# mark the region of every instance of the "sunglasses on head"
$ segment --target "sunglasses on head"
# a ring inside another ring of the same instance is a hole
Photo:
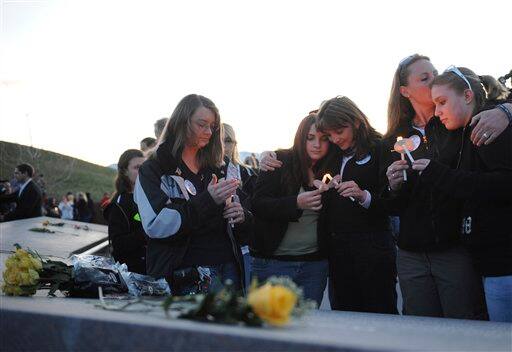
[[[472,89],[469,81],[464,75],[456,66],[452,65],[451,64],[444,72],[444,73],[451,72],[455,74],[460,78],[464,80],[468,87],[468,89],[472,91]]]
[[[415,56],[414,54],[406,57],[400,61],[398,66],[401,68],[402,68],[408,65],[412,60]]]

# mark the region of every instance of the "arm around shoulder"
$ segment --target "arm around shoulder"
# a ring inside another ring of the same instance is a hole
[[[254,195],[252,199],[252,210],[255,216],[271,220],[276,220],[295,221],[301,217],[302,211],[297,206],[297,194],[291,195],[284,195],[281,179],[284,171],[286,171],[283,167],[274,171],[261,172],[258,177],[255,188]]]

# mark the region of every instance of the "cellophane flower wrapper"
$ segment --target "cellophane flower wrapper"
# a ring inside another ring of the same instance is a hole
[[[113,259],[105,257],[92,255],[73,255],[71,259],[73,266],[74,282],[73,289],[69,292],[72,297],[81,297],[98,298],[98,287],[102,287],[103,293],[108,294],[118,294],[127,293],[128,289],[120,273],[120,270],[126,270],[126,265],[117,263]]]
[[[166,296],[171,294],[170,288],[166,280],[163,278],[157,280],[152,277],[147,275],[143,275],[127,271],[121,271],[121,275],[127,286],[129,291],[130,295],[138,297],[139,296]]]

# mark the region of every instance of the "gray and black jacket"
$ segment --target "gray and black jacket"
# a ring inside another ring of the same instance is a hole
[[[243,262],[239,243],[235,235],[246,230],[252,221],[250,212],[245,211],[246,219],[245,223],[232,229],[222,217],[224,205],[217,205],[207,190],[191,198],[186,189],[177,161],[170,152],[171,148],[168,143],[163,143],[158,148],[157,153],[143,163],[140,169],[134,191],[134,199],[137,204],[143,227],[148,237],[147,254],[147,274],[157,278],[164,277],[171,281],[173,271],[180,267],[186,254],[191,238],[198,229],[206,227],[213,221],[223,221],[225,230],[230,241],[233,254],[243,276]],[[212,170],[220,178],[225,176],[225,167]]]

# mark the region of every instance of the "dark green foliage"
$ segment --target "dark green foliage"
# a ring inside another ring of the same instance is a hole
[[[109,168],[87,162],[57,153],[8,142],[0,141],[0,179],[12,180],[14,168],[19,164],[24,163],[30,163],[35,169],[36,175],[43,174],[48,196],[55,197],[59,200],[69,191],[74,192],[82,191],[91,193],[94,201],[98,202],[102,197],[104,192],[112,192],[114,188],[114,179],[117,172]]]
[[[249,326],[261,326],[262,322],[247,303],[241,292],[234,289],[232,285],[227,284],[219,290],[213,290],[206,294],[200,294],[185,296],[170,296],[164,301],[163,305],[165,312],[172,311],[177,313],[179,318],[209,322],[228,324],[236,324],[243,323]]]

